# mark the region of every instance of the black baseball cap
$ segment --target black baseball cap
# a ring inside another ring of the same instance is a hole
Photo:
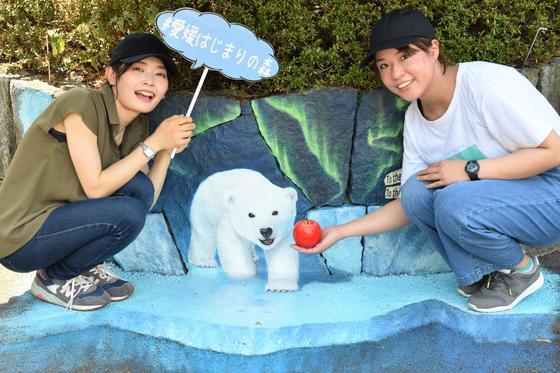
[[[370,64],[378,51],[391,48],[399,48],[404,47],[421,37],[425,37],[435,39],[435,34],[433,26],[427,18],[420,12],[414,9],[397,9],[386,14],[377,22],[373,26],[370,39],[370,49],[368,54],[361,64],[362,68]]]
[[[169,49],[153,34],[140,32],[127,35],[114,49],[110,61],[110,66],[120,62],[125,63],[133,63],[148,57],[154,56],[161,59],[169,75],[173,76],[178,74],[177,68],[171,56]]]

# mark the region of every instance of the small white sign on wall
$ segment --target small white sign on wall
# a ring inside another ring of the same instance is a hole
[[[402,169],[400,169],[387,174],[384,179],[384,183],[386,187],[385,190],[385,199],[395,199],[400,197],[400,186],[402,175]]]

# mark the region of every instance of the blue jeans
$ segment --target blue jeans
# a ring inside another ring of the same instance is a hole
[[[152,181],[140,171],[126,184],[112,195],[105,198],[84,200],[60,206],[51,213],[34,237],[18,250],[0,261],[7,268],[16,272],[28,272],[39,269],[45,269],[48,277],[63,280],[70,279],[102,263],[126,247],[138,236],[144,225],[147,214],[153,201],[154,189]]]
[[[524,253],[519,244],[541,247],[549,246],[560,242],[560,169],[556,168],[536,176],[518,180],[487,180],[459,182],[440,189],[426,189],[427,182],[418,181],[412,175],[401,188],[401,203],[407,215],[431,240],[457,277],[459,285],[468,285],[480,279],[483,275],[501,269],[511,268],[523,260]]]

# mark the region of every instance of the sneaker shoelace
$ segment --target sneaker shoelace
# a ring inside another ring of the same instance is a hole
[[[65,283],[61,288],[61,292],[70,298],[67,304],[67,309],[71,309],[73,305],[73,302],[76,296],[77,296],[82,292],[84,292],[91,288],[94,284],[89,278],[81,275],[66,281]]]
[[[118,277],[109,271],[105,265],[106,264],[101,264],[99,265],[98,265],[92,269],[92,272],[96,275],[101,279],[107,282],[113,279]]]
[[[488,280],[485,286],[488,290],[507,289],[508,295],[512,296],[511,277],[510,273],[501,272],[500,270],[489,275]]]

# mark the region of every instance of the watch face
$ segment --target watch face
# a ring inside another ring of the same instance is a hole
[[[144,142],[140,143],[140,147],[141,147],[144,154],[149,160],[153,159],[155,155],[154,151],[148,146],[144,143],[142,143]]]
[[[467,172],[474,172],[478,171],[479,167],[477,163],[475,162],[468,162],[466,166]]]

